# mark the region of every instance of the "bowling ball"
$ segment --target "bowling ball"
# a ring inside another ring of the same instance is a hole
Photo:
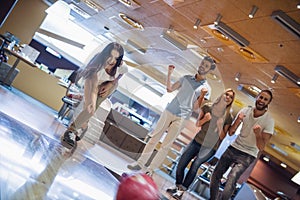
[[[143,173],[139,173],[131,175],[123,174],[121,180],[121,181],[118,187],[117,195],[116,196],[116,200],[159,200],[159,192],[157,186],[151,177]]]

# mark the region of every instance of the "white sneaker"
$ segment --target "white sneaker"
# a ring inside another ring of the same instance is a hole
[[[176,193],[179,189],[176,185],[171,187],[170,187],[166,189],[166,192],[172,194]]]
[[[181,189],[177,190],[177,192],[172,195],[172,197],[178,200],[182,200],[181,199],[185,191],[183,190],[179,190]]]
[[[151,177],[153,176],[153,171],[149,170],[145,172],[145,174]]]

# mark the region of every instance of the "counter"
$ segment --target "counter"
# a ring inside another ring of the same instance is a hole
[[[10,86],[10,82],[9,81],[14,74],[13,73],[17,70],[19,73],[13,81],[12,86],[41,102],[53,109],[57,111],[59,110],[63,103],[61,99],[65,94],[66,89],[58,85],[59,78],[56,77],[40,69],[38,65],[22,54],[6,48],[4,50],[7,54],[9,56],[8,63],[11,67],[6,76],[4,77],[3,84]]]
[[[143,127],[117,111],[112,109],[108,115],[107,119],[106,119],[104,128],[100,138],[101,141],[109,145],[123,153],[136,160],[138,159],[146,144],[146,142],[144,141],[148,134],[148,130]]]

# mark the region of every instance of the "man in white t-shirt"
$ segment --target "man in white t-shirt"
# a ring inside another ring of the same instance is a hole
[[[216,166],[211,177],[210,186],[210,199],[213,200],[219,199],[226,200],[230,199],[236,187],[236,183],[240,177],[249,166],[256,158],[259,151],[262,151],[271,138],[274,132],[274,120],[268,112],[268,106],[272,100],[273,96],[271,90],[263,90],[256,96],[255,108],[249,107],[244,108],[239,111],[235,120],[229,130],[228,134],[233,135],[239,125],[243,123],[240,133],[232,144],[227,149],[221,157]],[[230,166],[232,168],[227,179],[226,184],[220,198],[218,197],[220,182],[221,179]]]

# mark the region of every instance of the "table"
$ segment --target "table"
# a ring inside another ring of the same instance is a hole
[[[26,58],[21,54],[12,50],[5,48],[3,48],[4,51],[8,53],[8,54],[13,56],[16,57],[16,61],[15,61],[10,69],[4,79],[3,84],[8,85],[7,82],[10,78],[11,77],[13,72],[16,68],[20,61],[21,60],[32,67],[39,67],[36,64]]]

